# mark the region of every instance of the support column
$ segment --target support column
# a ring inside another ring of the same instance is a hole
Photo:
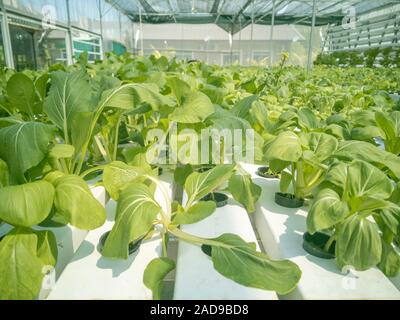
[[[101,58],[104,59],[104,52],[106,51],[104,38],[103,23],[103,16],[102,1],[104,0],[98,0],[99,15],[100,19],[100,25],[101,43]]]
[[[312,68],[313,61],[312,60],[312,49],[314,37],[315,26],[316,22],[317,6],[317,1],[315,0],[313,0],[312,24],[311,29],[309,42],[308,53],[308,60],[307,69],[309,72]]]
[[[2,13],[3,14],[2,25],[2,34],[4,50],[6,65],[8,68],[13,69],[15,68],[12,50],[11,40],[10,36],[10,32],[8,22],[7,11],[4,4],[3,0],[0,0],[0,4]]]
[[[249,62],[248,61],[249,66],[253,58],[254,44],[254,38],[253,40],[254,34],[254,12],[255,8],[254,4],[254,0],[252,0],[252,13],[251,20],[252,18],[251,27],[251,42],[249,54],[248,58]]]
[[[68,64],[71,65],[74,63],[74,48],[73,43],[72,24],[71,19],[70,4],[70,0],[66,0],[67,10],[68,28],[67,51],[67,56]]]
[[[143,56],[144,56],[144,46],[143,31],[142,14],[141,8],[139,8],[140,22],[140,32],[141,48],[140,55]]]
[[[273,39],[274,35],[274,31],[276,10],[276,0],[273,0],[272,3],[273,7],[272,8],[272,17],[271,21],[270,40],[270,65],[272,66],[274,62],[274,43]]]

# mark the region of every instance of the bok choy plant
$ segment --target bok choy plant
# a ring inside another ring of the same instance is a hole
[[[392,181],[382,172],[374,166],[364,161],[356,160],[350,163],[337,162],[329,169],[309,212],[307,219],[308,233],[313,234],[321,231],[330,233],[330,240],[326,243],[325,250],[327,251],[336,243],[335,249],[336,261],[339,268],[350,266],[358,270],[363,271],[378,265],[386,275],[392,277],[397,275],[400,270],[400,257],[394,246],[394,240],[399,234],[400,209],[399,205],[398,192],[394,187]]]
[[[338,146],[338,142],[336,138],[330,135],[323,133],[301,133],[298,135],[292,132],[283,132],[270,143],[266,151],[266,157],[272,170],[276,172],[281,172],[281,192],[285,193],[289,191],[290,185],[293,189],[293,196],[298,199],[306,199],[311,197],[314,189],[323,181],[326,170],[328,168],[327,163],[332,155],[336,150]]]
[[[0,243],[0,299],[34,299],[38,295],[44,275],[41,271],[45,265],[55,266],[57,259],[57,243],[54,235],[48,227],[70,225],[83,230],[93,230],[103,225],[106,218],[105,209],[93,196],[84,177],[93,172],[99,170],[98,166],[88,166],[89,152],[98,131],[97,124],[103,113],[110,109],[125,110],[133,110],[142,100],[151,101],[153,106],[163,104],[163,97],[150,87],[142,84],[128,84],[109,89],[93,90],[91,80],[83,69],[71,72],[57,71],[51,74],[50,81],[51,85],[42,108],[38,108],[37,95],[20,96],[18,111],[25,113],[22,118],[7,122],[0,130],[0,158],[2,159],[0,169],[0,220],[14,227]]]
[[[175,266],[174,261],[168,258],[167,249],[169,236],[174,236],[183,241],[200,246],[209,253],[217,272],[230,279],[240,284],[251,287],[275,291],[282,294],[288,293],[294,289],[300,278],[301,272],[295,264],[289,261],[272,261],[264,254],[255,250],[254,244],[249,244],[235,234],[226,234],[214,239],[205,239],[182,231],[178,226],[196,223],[203,220],[213,214],[217,205],[212,201],[201,201],[206,195],[211,193],[236,175],[236,165],[219,165],[209,171],[202,173],[195,172],[189,175],[184,183],[187,200],[184,205],[178,203],[171,200],[161,183],[149,173],[143,174],[140,168],[130,167],[121,163],[113,163],[106,167],[104,173],[104,185],[113,197],[118,200],[115,225],[107,239],[102,252],[103,256],[113,259],[128,259],[128,245],[156,232],[162,236],[163,242],[163,256],[152,261],[145,270],[144,277],[144,282],[153,292],[153,298],[160,299],[163,279]],[[164,195],[165,207],[154,198],[156,188],[160,189]],[[243,184],[234,178],[231,182],[233,189],[241,189]]]

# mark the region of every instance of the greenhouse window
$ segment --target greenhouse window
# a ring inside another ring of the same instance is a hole
[[[228,65],[236,63],[241,63],[241,53],[239,52],[234,52],[232,53],[223,53],[222,56],[222,65]]]
[[[33,20],[11,16],[9,18],[9,24],[11,44],[13,51],[13,56],[15,68],[20,71],[27,69],[44,69],[56,63],[67,65],[67,46],[66,44],[67,32],[63,29],[55,27],[51,29],[43,29],[43,27],[40,23]]]
[[[89,54],[88,59],[89,57],[89,62],[93,62],[97,60],[102,58],[101,40],[99,36],[77,30],[73,30],[72,36],[73,40],[73,54],[76,59],[82,52],[86,52]]]
[[[270,57],[270,51],[265,50],[261,50],[257,51],[253,51],[252,55],[252,59],[257,62],[260,63],[258,62],[268,61],[268,60]]]

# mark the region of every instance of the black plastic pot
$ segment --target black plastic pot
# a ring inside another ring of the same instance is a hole
[[[279,178],[278,174],[271,174],[269,173],[270,169],[269,167],[261,167],[257,170],[256,174],[261,177],[263,178],[272,179],[279,179]]]
[[[129,255],[131,255],[137,252],[139,249],[143,241],[143,239],[139,239],[141,240],[134,242],[129,245]],[[105,243],[110,233],[110,232],[111,231],[107,232],[100,238],[99,249],[100,253],[103,250]]]
[[[306,252],[313,256],[324,259],[335,259],[335,250],[336,242],[334,241],[330,247],[328,252],[324,250],[326,245],[330,238],[330,236],[324,233],[318,232],[312,235],[306,232],[303,236],[303,247]]]
[[[228,203],[229,197],[226,195],[222,193],[212,193],[200,200],[203,201],[214,201],[216,204],[218,209],[219,208],[226,206]]]
[[[158,169],[158,176],[161,176],[163,173],[163,168],[155,166],[152,166],[153,169]]]
[[[209,171],[213,169],[215,167],[213,166],[206,166],[202,167],[197,170],[195,170],[199,173],[204,173]]]
[[[279,192],[275,194],[275,202],[279,205],[286,208],[299,208],[303,207],[305,202],[304,199],[300,199],[296,198],[293,194],[281,193]]]

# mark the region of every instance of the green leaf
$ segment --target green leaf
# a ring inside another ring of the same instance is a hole
[[[89,130],[82,130],[82,128],[89,128],[91,125],[95,115],[91,112],[77,112],[72,116],[71,131],[71,142],[75,149],[75,151],[80,151],[87,142],[91,138]]]
[[[351,131],[351,138],[352,140],[356,140],[367,141],[377,137],[381,137],[382,133],[380,129],[374,126],[369,126],[367,127],[361,127],[353,128]]]
[[[330,135],[323,133],[309,133],[301,137],[305,140],[305,141],[309,148],[313,153],[314,157],[320,162],[324,161],[330,157],[337,149],[339,144],[336,138]]]
[[[334,190],[328,189],[322,189],[318,194],[309,211],[307,218],[307,228],[309,233],[313,234],[318,231],[328,229],[343,221],[349,213],[349,209],[346,203],[341,200],[339,196]]]
[[[55,189],[55,197],[54,204],[56,212],[52,219],[55,222],[63,224],[70,224],[82,230],[93,230],[98,228],[104,224],[106,220],[106,213],[104,208],[98,200],[94,197],[85,181],[78,176],[72,175],[66,175],[61,177],[60,177],[53,182]]]
[[[178,107],[170,114],[169,119],[176,122],[180,123],[191,124],[201,123],[209,116],[214,112],[214,107],[210,99],[204,94],[200,92],[195,92],[188,95],[184,97],[182,105]]]
[[[385,174],[375,167],[363,161],[355,160],[350,164],[348,168],[347,183],[347,190],[350,197],[371,197],[379,199],[388,199],[391,195],[394,189],[390,180]]]
[[[130,110],[140,106],[141,104],[145,103],[151,106],[153,110],[157,111],[160,107],[165,105],[169,106],[173,106],[173,101],[169,98],[160,94],[159,89],[156,85],[152,84],[143,84],[136,83],[132,84],[128,84],[115,89],[109,90],[103,93],[102,98],[100,105],[104,107],[109,107],[121,109]]]
[[[266,156],[268,160],[273,160],[275,159],[288,162],[296,162],[300,159],[302,155],[302,151],[301,142],[298,136],[292,132],[288,131],[286,132],[282,132],[271,144],[268,148],[266,152]]]
[[[206,123],[210,129],[225,130],[242,130],[244,135],[246,130],[252,129],[250,125],[244,118],[240,118],[225,110],[221,108],[216,108],[216,111],[212,114],[206,119]]]
[[[37,248],[38,242],[38,236],[29,229],[19,228],[10,232],[0,243],[0,300],[31,300],[36,299],[40,291],[44,275],[42,271],[45,264],[38,256]]]
[[[179,211],[173,220],[173,224],[178,225],[187,225],[196,223],[201,221],[205,219],[214,213],[216,209],[216,203],[213,201],[200,201],[192,206],[186,211]]]
[[[63,71],[56,71],[51,76],[51,87],[48,95],[44,103],[44,111],[52,122],[63,132],[66,137],[70,137],[73,119],[76,113],[81,112],[92,112],[95,107],[93,103],[91,86],[90,86],[88,74],[81,70],[76,72],[67,73]],[[68,144],[69,140],[64,142]]]
[[[54,138],[55,133],[53,126],[35,122],[28,122],[24,123],[20,123],[6,128],[0,129],[0,157],[7,163],[10,173],[11,183],[24,183],[25,181],[24,173],[28,170],[38,165],[46,157],[49,150],[49,144]]]
[[[143,281],[146,287],[152,290],[153,296],[153,300],[161,300],[163,295],[162,296],[163,290],[163,281],[166,276],[172,271],[176,268],[175,262],[173,260],[163,257],[165,258],[159,258],[152,260],[146,268],[144,274]]]
[[[44,265],[56,267],[55,266],[57,262],[58,252],[57,241],[55,236],[53,232],[49,231],[34,231],[37,237],[38,244],[37,245],[37,254],[38,258],[42,261]]]
[[[210,193],[214,191],[228,180],[234,172],[236,165],[220,165],[208,171],[203,173],[199,173],[195,172],[188,177],[185,184],[185,190],[189,199],[188,203],[192,204],[192,203],[201,199]]]
[[[29,227],[36,225],[40,223],[47,218],[51,211],[54,198],[54,189],[52,185],[45,181],[39,181],[37,182],[16,186],[10,186],[0,189],[0,219],[14,226]]]
[[[36,112],[35,108],[36,96],[35,87],[33,81],[29,77],[22,73],[16,73],[11,77],[7,83],[7,96],[13,108],[16,108],[20,111],[32,117]]]
[[[382,253],[382,241],[376,224],[368,220],[357,215],[353,215],[345,220],[340,226],[337,238],[336,251],[336,258],[340,267],[351,266],[360,271],[365,271],[375,266],[380,262]]]
[[[400,271],[400,256],[396,251],[391,244],[389,244],[384,241],[382,241],[382,257],[380,262],[378,266],[387,277],[397,277]]]
[[[177,100],[179,105],[181,105],[184,99],[184,97],[190,94],[191,90],[189,85],[184,81],[176,77],[172,77],[168,79],[167,80],[167,85],[171,90],[172,94],[174,95]]]
[[[36,91],[41,100],[44,100],[47,94],[48,83],[50,78],[50,75],[47,73],[45,73],[35,80],[35,85]]]
[[[271,261],[265,254],[255,251],[253,245],[247,243],[242,239],[236,235],[230,234],[225,234],[211,241],[217,242],[212,246],[212,259],[214,267],[220,274],[242,285],[265,290],[275,291],[279,294],[286,294],[294,290],[301,277],[301,272],[297,265],[292,262],[287,260],[281,261]]]
[[[309,108],[302,108],[298,111],[299,123],[300,127],[301,127],[305,128],[309,130],[318,129],[319,127],[319,123],[318,119],[313,111]]]
[[[262,192],[262,188],[254,183],[253,182],[250,175],[235,175],[230,178],[228,187],[230,192],[236,201],[243,205],[246,209],[248,213],[252,213],[256,210],[255,206],[260,197]]]
[[[291,184],[293,180],[293,175],[286,171],[284,171],[281,173],[280,184],[280,191],[283,193],[287,193]]]
[[[251,109],[254,102],[258,100],[258,96],[256,95],[252,95],[250,96],[245,98],[237,102],[234,106],[231,111],[236,117],[244,119],[249,115]]]
[[[0,188],[8,186],[9,182],[9,176],[8,167],[6,163],[2,160],[0,158]]]
[[[382,164],[393,172],[398,179],[400,179],[400,157],[393,154],[380,149],[372,144],[367,142],[357,141],[345,141],[340,143],[339,147],[333,156],[341,160],[351,161],[356,159],[365,161],[372,164]]]
[[[388,228],[394,235],[399,234],[400,228],[400,207],[398,206],[394,208],[386,208],[380,211],[378,215],[378,217],[374,216],[376,220],[379,219],[385,224],[386,228]],[[381,229],[385,228],[383,226],[383,228],[380,226]]]
[[[117,161],[109,164],[105,167],[103,174],[103,179],[104,185],[111,198],[117,201],[119,199],[119,195],[122,189],[128,184],[135,181],[143,175],[151,172],[147,172],[142,168],[130,166],[122,162]]]
[[[376,112],[375,115],[375,119],[379,128],[383,131],[385,135],[384,139],[387,140],[396,138],[397,132],[395,125],[390,116],[382,112]]]
[[[339,188],[343,191],[346,185],[347,178],[348,174],[348,164],[347,164],[343,162],[338,162],[334,164],[333,164],[327,172],[326,175],[325,180]]]
[[[132,183],[121,192],[117,207],[116,220],[113,228],[107,239],[102,252],[104,257],[115,259],[128,259],[128,248],[130,243],[138,240],[145,236],[152,228],[156,218],[160,212],[161,208],[154,198],[154,194],[146,185],[138,183]]]
[[[51,158],[58,159],[65,159],[72,158],[73,154],[74,156],[75,149],[73,146],[65,144],[56,144],[51,150],[49,155]]]

